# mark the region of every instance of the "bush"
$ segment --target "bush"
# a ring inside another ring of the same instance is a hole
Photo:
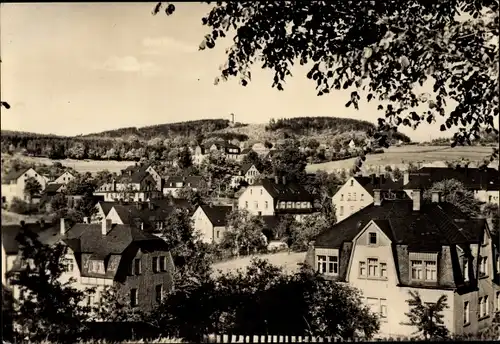
[[[39,209],[37,205],[35,204],[31,204],[20,199],[16,197],[14,197],[11,203],[9,210],[12,212],[19,214],[25,215],[37,213]]]

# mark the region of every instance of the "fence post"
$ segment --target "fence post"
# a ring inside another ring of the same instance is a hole
[[[223,343],[230,343],[229,335],[225,334],[223,334]]]
[[[266,336],[265,335],[261,335],[260,338],[260,343],[266,343]]]
[[[281,336],[280,334],[278,337],[278,343],[284,343],[283,338],[282,334]]]

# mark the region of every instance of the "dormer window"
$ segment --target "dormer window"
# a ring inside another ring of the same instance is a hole
[[[480,257],[479,261],[480,267],[480,272],[479,277],[483,277],[488,275],[488,264],[487,266],[488,261],[488,257]]]
[[[369,238],[368,244],[371,245],[376,245],[377,243],[377,233],[373,232],[371,232],[370,231],[369,236],[368,240]]]
[[[469,264],[468,260],[466,260],[464,261],[463,270],[463,274],[464,280],[465,282],[469,281]]]

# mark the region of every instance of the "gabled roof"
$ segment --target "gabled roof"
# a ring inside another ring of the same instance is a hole
[[[198,176],[168,176],[165,182],[165,186],[163,187],[170,188],[174,188],[176,187],[175,183],[183,183],[183,186],[187,186],[189,183],[191,187],[195,188],[199,186],[203,178],[204,177]]]
[[[148,168],[143,166],[135,170],[128,170],[124,171],[122,175],[121,175],[117,178],[117,182],[121,182],[125,181],[131,183],[140,183],[145,179],[148,177],[152,178],[150,174],[145,170]]]
[[[46,189],[45,187],[44,193],[53,193],[58,192],[60,188],[64,186],[64,184],[54,183],[49,183],[51,184],[47,184]]]
[[[214,227],[218,227],[225,226],[227,222],[227,218],[228,214],[232,211],[232,207],[230,206],[219,206],[205,205],[201,205],[200,207],[207,216],[210,221]]]
[[[378,189],[386,191],[391,190],[403,190],[403,180],[394,181],[390,178],[386,178],[383,175],[379,176],[372,175],[370,176],[357,176],[353,177],[372,197],[374,194],[374,189]]]
[[[154,203],[144,203],[140,204],[114,205],[113,207],[120,218],[124,224],[131,225],[135,225],[137,220],[144,223],[148,227],[152,227],[156,221],[163,221],[175,210],[174,206],[163,204],[159,205]]]
[[[421,203],[421,211],[413,211],[413,201],[399,200],[384,200],[380,206],[371,205],[361,210],[318,235],[315,242],[315,247],[340,248],[344,242],[352,241],[357,234],[371,221],[375,221],[394,243],[408,245],[412,251],[440,250],[443,245],[447,245],[471,243],[479,243],[481,234],[485,226],[485,219],[472,219],[450,203]]]
[[[314,201],[314,197],[303,187],[296,183],[291,182],[281,183],[276,183],[274,180],[265,178],[253,185],[262,185],[266,190],[275,200],[282,201]]]
[[[250,163],[246,163],[242,165],[241,170],[242,174],[245,175],[252,166],[255,166],[256,169],[258,170],[256,166],[255,165],[256,164]],[[258,171],[259,173],[262,171]]]
[[[97,203],[101,208],[106,216],[112,208],[113,206],[119,204],[118,202],[111,202],[101,201]]]
[[[430,188],[433,183],[448,179],[454,179],[463,183],[466,188],[473,190],[480,190],[482,189],[500,191],[500,178],[498,170],[491,168],[484,170],[469,167],[465,168],[461,168],[423,167],[417,171],[409,174],[410,182],[403,187],[406,189]]]
[[[16,180],[20,177],[26,172],[33,168],[24,168],[17,170],[13,170],[8,173],[4,176],[3,175],[3,180],[7,182],[8,181]]]

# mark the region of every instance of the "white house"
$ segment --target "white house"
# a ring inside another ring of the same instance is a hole
[[[241,181],[245,181],[250,185],[254,184],[254,183],[261,175],[261,173],[254,164],[248,163],[247,164],[243,164],[240,171],[240,174],[236,176],[233,176],[231,180],[231,187],[235,188],[239,185]]]
[[[221,206],[203,205],[198,207],[192,216],[194,230],[201,234],[201,241],[208,243],[218,243],[222,240],[226,227],[228,214],[232,211],[232,206]]]
[[[46,178],[41,175],[36,171],[32,167],[24,169],[13,171],[4,176],[3,177],[1,189],[2,199],[2,204],[11,204],[12,199],[16,197],[23,200],[27,200],[27,196],[25,193],[25,183],[29,178],[33,178],[38,181],[41,187],[40,192],[44,190],[47,184]]]
[[[356,148],[356,144],[355,144],[354,140],[351,139],[348,145],[348,146],[350,150],[354,150]]]
[[[51,184],[63,184],[67,185],[68,183],[76,178],[74,175],[67,171],[65,171],[65,172],[53,181],[52,180]]]
[[[163,195],[167,195],[169,194],[173,196],[177,198],[179,190],[180,190],[186,187],[192,188],[194,191],[198,190],[203,179],[201,176],[168,176],[163,187]]]

